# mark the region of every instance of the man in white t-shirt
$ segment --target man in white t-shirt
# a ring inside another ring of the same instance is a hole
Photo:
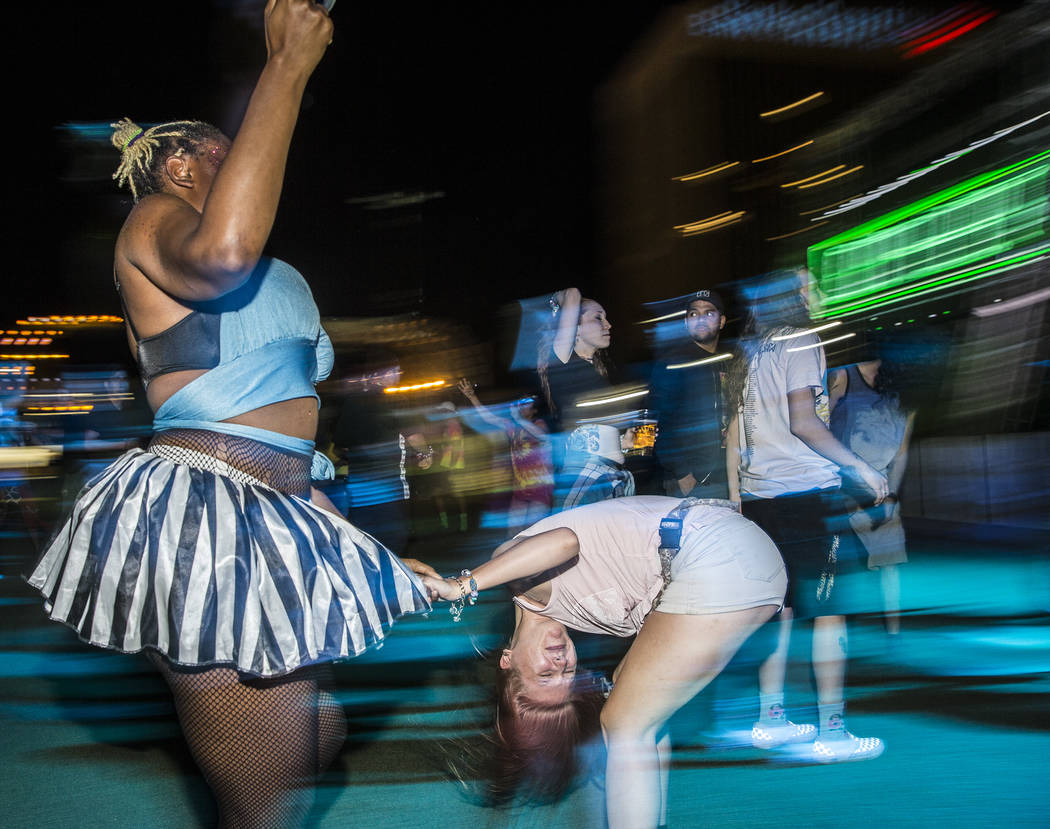
[[[839,468],[850,467],[874,492],[877,504],[887,495],[887,479],[839,443],[828,429],[828,401],[825,385],[826,362],[820,338],[810,331],[803,284],[797,271],[778,271],[745,288],[750,313],[749,334],[741,344],[746,360],[731,372],[729,405],[737,414],[731,417],[727,442],[727,469],[731,498],[742,502],[742,511],[774,540],[786,562],[789,576],[788,595],[777,647],[759,670],[760,716],[751,733],[756,747],[775,748],[814,739],[811,758],[824,762],[878,757],[885,747],[878,738],[857,738],[844,728],[843,690],[847,652],[845,614],[848,610],[842,577],[851,565],[849,559],[856,546],[841,503]],[[819,734],[814,726],[791,723],[783,712],[784,682],[792,614],[813,620],[813,663],[820,715]]]

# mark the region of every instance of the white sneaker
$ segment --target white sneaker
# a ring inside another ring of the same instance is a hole
[[[771,749],[790,744],[810,741],[817,735],[817,726],[810,724],[796,724],[785,719],[782,723],[766,723],[756,722],[752,728],[751,739],[753,747],[761,749]]]
[[[819,762],[825,763],[858,761],[878,758],[885,751],[885,745],[880,738],[859,738],[844,730],[841,737],[816,739],[813,744],[813,757]]]

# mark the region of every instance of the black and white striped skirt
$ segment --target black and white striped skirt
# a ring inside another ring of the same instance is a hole
[[[181,452],[178,463],[162,456],[165,446],[151,451],[132,450],[123,455],[84,488],[67,519],[27,580],[43,594],[49,618],[70,625],[86,643],[130,653],[152,648],[179,666],[227,665],[256,676],[279,676],[306,665],[354,656],[379,643],[399,616],[430,610],[424,587],[402,561],[372,537],[303,498],[285,494],[207,455]]]

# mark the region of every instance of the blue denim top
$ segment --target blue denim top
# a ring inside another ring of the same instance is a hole
[[[314,442],[255,427],[221,421],[276,402],[311,396],[320,401],[313,385],[327,377],[333,367],[334,353],[331,341],[321,325],[319,313],[305,279],[296,269],[277,259],[262,259],[248,283],[223,299],[219,329],[219,364],[183,387],[163,403],[154,416],[153,431],[176,429],[201,429],[253,439],[284,450],[307,454],[314,451]],[[332,478],[331,461],[315,452],[312,473],[314,479]]]

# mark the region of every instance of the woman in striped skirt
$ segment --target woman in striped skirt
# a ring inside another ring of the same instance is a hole
[[[86,643],[125,652],[146,651],[169,683],[190,748],[216,796],[223,827],[290,826],[301,821],[310,807],[313,778],[334,758],[345,734],[345,718],[328,689],[331,660],[353,656],[378,643],[398,616],[430,609],[416,574],[434,572],[418,562],[405,563],[347,522],[310,483],[329,471],[313,449],[319,401],[313,387],[332,367],[333,353],[305,280],[288,264],[261,257],[278,205],[287,153],[305,85],[332,38],[332,24],[322,6],[309,0],[268,0],[265,17],[268,58],[234,141],[202,122],[175,122],[142,129],[126,119],[114,126],[113,143],[122,153],[117,183],[129,185],[136,202],[117,240],[114,270],[133,348],[153,411],[155,435],[147,451],[131,450],[88,484],[28,580],[43,593],[50,617],[71,626]]]

